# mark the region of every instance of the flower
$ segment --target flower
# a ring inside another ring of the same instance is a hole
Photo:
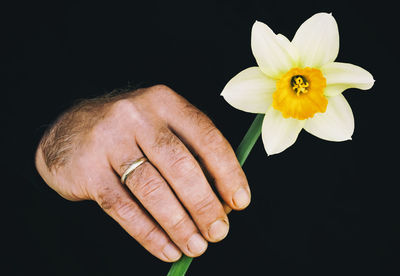
[[[262,137],[265,149],[269,155],[280,153],[295,143],[300,132],[303,128],[308,132],[322,139],[330,141],[343,141],[351,139],[354,129],[354,117],[350,106],[342,94],[347,88],[369,89],[373,86],[374,80],[371,74],[361,67],[348,63],[334,62],[338,54],[339,48],[339,35],[337,23],[331,14],[319,13],[306,20],[299,28],[291,42],[282,34],[275,34],[266,24],[256,21],[252,27],[251,42],[252,51],[258,66],[245,69],[230,80],[226,85],[221,94],[228,103],[234,107],[243,111],[254,113],[265,113],[262,128]]]

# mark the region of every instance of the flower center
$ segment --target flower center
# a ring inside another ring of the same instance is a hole
[[[296,93],[297,96],[301,95],[299,94],[302,93],[306,93],[308,92],[307,87],[309,87],[309,83],[307,81],[304,76],[300,75],[296,75],[291,78],[291,84],[292,88]]]
[[[328,101],[324,94],[324,92],[326,85],[326,80],[322,73],[319,69],[306,67],[307,68],[293,68],[283,75],[277,82],[277,88],[273,95],[273,107],[281,112],[284,118],[293,118],[301,120],[313,117],[315,113],[322,113],[326,111]]]

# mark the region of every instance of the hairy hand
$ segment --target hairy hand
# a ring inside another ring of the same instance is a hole
[[[159,85],[114,96],[108,96],[84,101],[64,113],[45,134],[38,148],[36,156],[36,165],[39,172],[48,185],[65,198],[71,200],[95,200],[103,210],[116,221],[133,237],[152,254],[165,261],[176,261],[183,254],[194,257],[200,255],[207,249],[207,241],[214,242],[222,240],[228,234],[229,222],[226,214],[231,208],[238,210],[245,208],[250,203],[250,192],[246,178],[228,142],[207,116],[166,86]],[[145,155],[149,161],[142,164],[128,176],[125,186],[121,184],[120,177],[131,163]]]

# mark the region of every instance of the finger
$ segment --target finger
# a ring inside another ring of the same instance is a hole
[[[215,242],[221,240],[227,235],[229,227],[228,220],[221,203],[210,186],[199,165],[190,152],[180,140],[165,126],[155,123],[153,124],[146,124],[136,135],[137,141],[139,145],[151,162],[159,170],[161,174],[167,181],[190,214],[202,234],[208,241]]]
[[[165,117],[169,125],[184,143],[189,146],[199,155],[198,158],[213,179],[218,192],[225,202],[232,208],[237,210],[247,207],[250,202],[250,191],[246,177],[239,163],[231,146],[221,133],[207,116],[180,96],[178,101],[174,101],[176,106],[171,106],[165,114]]]
[[[209,175],[203,164],[204,163],[199,162],[199,160],[196,161],[198,161],[200,166],[201,166],[202,170],[205,175],[208,182],[212,184],[215,182],[213,178]],[[218,197],[223,207],[226,214],[228,215],[232,210],[232,208],[221,198],[219,194],[217,194]],[[212,186],[213,189],[216,186]],[[197,160],[197,157],[196,158]]]
[[[149,162],[145,162],[138,167],[132,172],[128,176],[126,180],[126,185],[143,206],[153,217],[167,233],[174,243],[182,250],[185,255],[193,257],[201,255],[207,249],[207,243],[199,232],[196,226],[184,209],[174,194],[169,186],[159,173]],[[128,166],[114,166],[123,169],[118,173],[122,175]],[[124,164],[132,164],[129,161]]]
[[[172,262],[178,260],[181,256],[181,252],[151,217],[145,212],[141,206],[132,199],[127,190],[122,187],[118,178],[113,174],[111,173],[107,178],[103,178],[105,184],[96,188],[94,194],[94,198],[102,209],[117,222],[134,238],[146,249],[152,254],[162,260],[168,262]]]
[[[207,243],[199,233],[197,228],[167,183],[156,169],[152,166],[150,162],[145,162],[129,174],[125,182],[127,186],[144,207],[153,217],[167,233],[176,245],[188,256],[194,257],[202,254],[207,249]],[[108,159],[111,165],[117,173],[121,176],[133,162],[143,156],[142,152],[131,137],[129,129],[125,128],[127,131],[120,133],[116,139],[115,144],[111,147],[113,150],[108,153]]]

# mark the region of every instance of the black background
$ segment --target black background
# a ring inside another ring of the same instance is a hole
[[[168,85],[208,114],[235,148],[255,116],[234,109],[219,96],[226,82],[239,71],[256,64],[250,49],[250,30],[255,20],[266,22],[276,33],[282,33],[291,39],[300,24],[318,11],[332,12],[338,23],[340,34],[340,52],[337,60],[356,64],[370,71],[377,81],[370,91],[350,89],[344,93],[353,109],[356,126],[352,141],[337,143],[323,141],[303,131],[295,145],[281,154],[268,158],[259,140],[244,166],[252,191],[252,202],[247,210],[230,214],[231,231],[227,238],[218,244],[212,244],[204,255],[194,261],[187,275],[399,275],[399,206],[396,174],[398,170],[397,146],[398,120],[397,100],[400,87],[397,70],[398,26],[394,8],[381,1],[345,2],[323,1],[266,1],[131,1],[127,5],[114,2],[72,3],[62,4],[58,1],[44,3],[15,1],[1,8],[1,64],[3,108],[2,122],[3,170],[2,193],[4,240],[2,250],[5,275],[166,275],[170,265],[160,261],[144,250],[93,202],[68,202],[53,192],[45,192],[42,186],[25,181],[23,167],[32,160],[34,134],[37,128],[50,122],[61,112],[80,98],[95,96],[129,85],[147,86],[159,83]]]

